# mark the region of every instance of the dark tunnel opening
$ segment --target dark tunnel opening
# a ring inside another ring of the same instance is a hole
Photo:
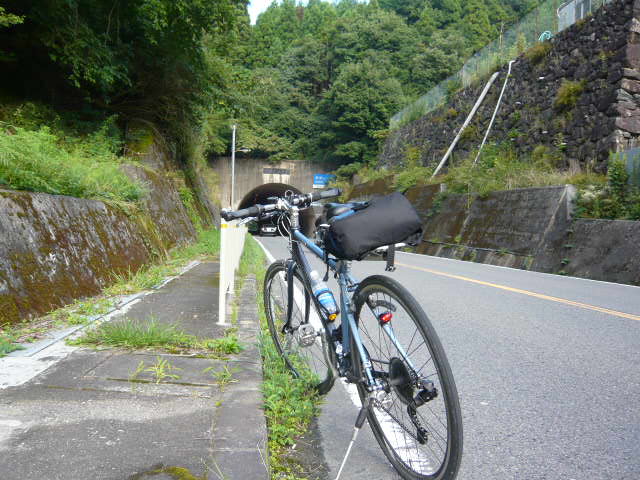
[[[248,192],[242,199],[238,205],[238,209],[242,209],[247,208],[255,204],[262,204],[273,203],[268,200],[268,197],[278,196],[284,196],[286,191],[291,191],[296,194],[304,193],[296,188],[286,184],[278,183],[269,183],[257,187]],[[300,212],[301,231],[307,236],[313,235],[315,215],[312,207]]]

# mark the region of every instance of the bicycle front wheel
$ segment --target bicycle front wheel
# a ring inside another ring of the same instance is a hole
[[[287,280],[287,265],[282,259],[273,263],[267,270],[264,283],[264,305],[269,330],[277,350],[294,376],[308,383],[321,394],[327,393],[333,385],[335,378],[330,363],[330,347],[326,331],[318,314],[309,290],[298,272],[293,275],[293,298],[290,324],[286,325],[289,300]]]
[[[406,479],[435,480],[453,480],[457,474],[462,454],[462,422],[456,387],[442,346],[426,314],[411,294],[396,281],[387,277],[377,275],[366,278],[359,286],[354,296],[357,323],[362,343],[371,360],[374,377],[382,382],[386,393],[381,400],[375,402],[368,415],[369,423],[380,446],[396,470]],[[362,379],[364,372],[355,343],[351,341],[351,346],[356,376]],[[366,401],[368,393],[362,382],[358,386],[361,401]]]

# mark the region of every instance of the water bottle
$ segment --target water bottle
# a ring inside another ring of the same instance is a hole
[[[332,293],[317,271],[313,270],[310,274],[311,287],[313,294],[318,300],[321,305],[326,311],[328,320],[332,321],[336,319],[338,314],[338,308]]]

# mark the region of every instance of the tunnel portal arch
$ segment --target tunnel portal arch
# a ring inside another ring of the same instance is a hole
[[[290,191],[296,194],[304,193],[298,189],[290,185],[282,183],[267,183],[254,188],[244,195],[237,208],[242,209],[247,208],[255,204],[262,204],[273,203],[267,198],[277,196],[284,196],[285,192]],[[300,212],[301,231],[307,236],[313,235],[315,215],[312,207],[308,208]]]

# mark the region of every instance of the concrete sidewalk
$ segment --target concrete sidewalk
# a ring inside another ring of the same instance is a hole
[[[256,337],[259,328],[255,303],[255,281],[248,280],[243,288],[238,325],[243,351],[224,360],[150,352],[98,351],[79,349],[24,385],[0,391],[0,468],[2,480],[156,479],[223,479],[267,478],[266,431],[260,388],[262,377],[261,362]],[[126,313],[127,317],[145,321],[152,317],[161,322],[177,323],[187,332],[202,337],[218,337],[224,334],[224,328],[216,324],[217,307],[216,262],[200,264],[140,301]],[[151,372],[135,372],[143,361],[145,366],[158,365],[159,361],[171,363],[178,378],[166,377],[157,385]],[[232,372],[232,382],[224,382],[227,372]]]

